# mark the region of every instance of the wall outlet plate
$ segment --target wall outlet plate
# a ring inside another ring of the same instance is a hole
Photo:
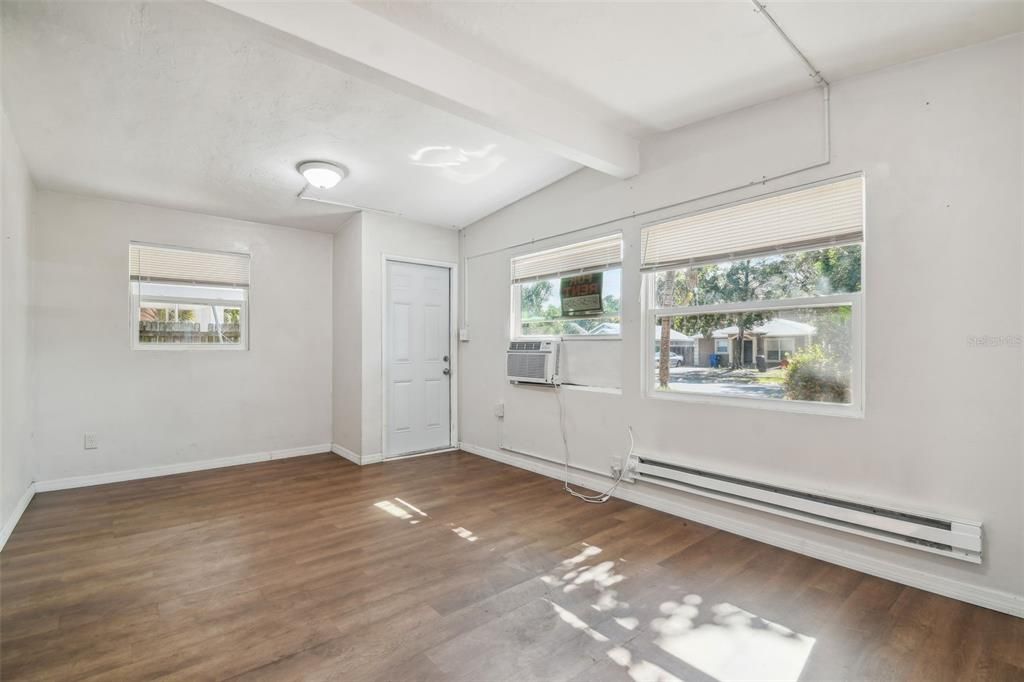
[[[639,457],[634,454],[631,456],[627,457],[625,464],[625,470],[622,479],[625,482],[632,483],[636,482],[637,469],[639,465]]]
[[[96,433],[89,432],[84,434],[83,443],[83,447],[87,450],[94,449],[98,449],[98,439]]]
[[[502,418],[504,417],[504,402],[499,402],[495,404],[494,413],[495,417]]]

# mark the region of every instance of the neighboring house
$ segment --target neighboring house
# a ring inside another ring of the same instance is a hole
[[[698,337],[689,336],[670,328],[669,337],[669,342],[670,352],[677,354],[683,358],[683,364],[687,366],[696,366],[700,361],[700,356],[698,353]],[[660,347],[661,331],[661,327],[656,325],[653,336],[656,350]]]
[[[621,326],[617,323],[604,322],[589,331],[589,335],[614,335],[616,336],[621,335]]]
[[[685,365],[693,366],[699,364],[700,358],[707,356],[698,354],[698,346],[699,336],[689,336],[673,329],[670,332],[670,352],[677,354],[683,358]],[[602,334],[609,335],[620,335],[621,331],[620,323],[603,323],[589,332],[593,335]],[[656,326],[654,330],[653,338],[655,343],[655,350],[657,350],[661,336],[661,328]]]
[[[769,366],[776,366],[786,357],[791,356],[801,349],[811,344],[818,330],[812,325],[782,318],[773,319],[744,331],[742,365],[753,365],[757,355],[764,355]],[[700,357],[708,357],[712,354],[721,355],[720,364],[727,365],[732,364],[734,356],[739,352],[738,343],[738,327],[734,325],[712,331],[710,338],[700,338],[699,349]]]

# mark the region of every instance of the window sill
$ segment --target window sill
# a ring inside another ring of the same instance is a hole
[[[586,392],[622,396],[622,389],[614,387],[606,387],[586,385],[566,384],[562,383],[560,388],[570,391]]]
[[[191,350],[208,351],[247,351],[249,346],[241,345],[194,344],[193,344],[156,344],[152,345],[132,345],[132,351],[187,351]]]
[[[515,336],[511,338],[511,342],[526,341],[547,341],[560,340],[564,342],[577,341],[621,341],[623,337],[620,335],[596,335],[592,336],[588,335],[549,336],[548,336],[535,335],[531,336]]]
[[[779,412],[859,419],[864,419],[864,411],[862,406],[857,404],[844,405],[750,397],[719,396],[677,391],[665,391],[649,390],[645,396],[651,399],[699,404],[755,409]]]

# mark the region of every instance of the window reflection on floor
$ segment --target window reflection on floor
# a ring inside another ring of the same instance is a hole
[[[680,586],[666,585],[664,597],[632,604],[621,597],[621,590],[628,577],[619,570],[627,563],[625,558],[604,558],[601,547],[581,542],[576,554],[558,563],[553,569],[534,578],[544,584],[547,595],[541,598],[561,627],[571,627],[602,648],[608,660],[637,682],[667,682],[709,678],[722,682],[734,680],[798,680],[817,640],[727,601],[709,602],[698,593],[684,591]],[[473,544],[479,536],[459,524],[433,518],[413,503],[397,498],[376,502],[375,507],[412,525],[425,532],[441,528]],[[647,594],[651,584],[637,584],[639,594]]]
[[[590,609],[597,612],[616,612],[612,622],[628,634],[610,637],[600,630],[601,624],[588,624],[586,613],[573,612],[553,598],[548,599],[559,618],[599,642],[609,642],[608,657],[638,682],[667,682],[692,677],[694,669],[721,682],[729,680],[798,680],[816,640],[727,602],[707,604],[699,594],[683,594],[679,600],[666,600],[659,603],[656,614],[642,614],[619,598],[619,591],[611,588],[627,578],[616,570],[617,562],[613,560],[596,561],[602,549],[586,544],[578,555],[561,562],[555,571],[540,578],[550,587],[567,594],[587,584],[596,592]],[[651,642],[679,665],[670,665],[665,659],[656,663],[639,654]]]

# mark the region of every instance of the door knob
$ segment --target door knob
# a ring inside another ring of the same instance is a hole
[[[449,362],[449,357],[450,356],[446,355],[442,357],[444,362]]]
[[[448,368],[444,368],[441,372],[445,375],[450,375],[450,369]]]

